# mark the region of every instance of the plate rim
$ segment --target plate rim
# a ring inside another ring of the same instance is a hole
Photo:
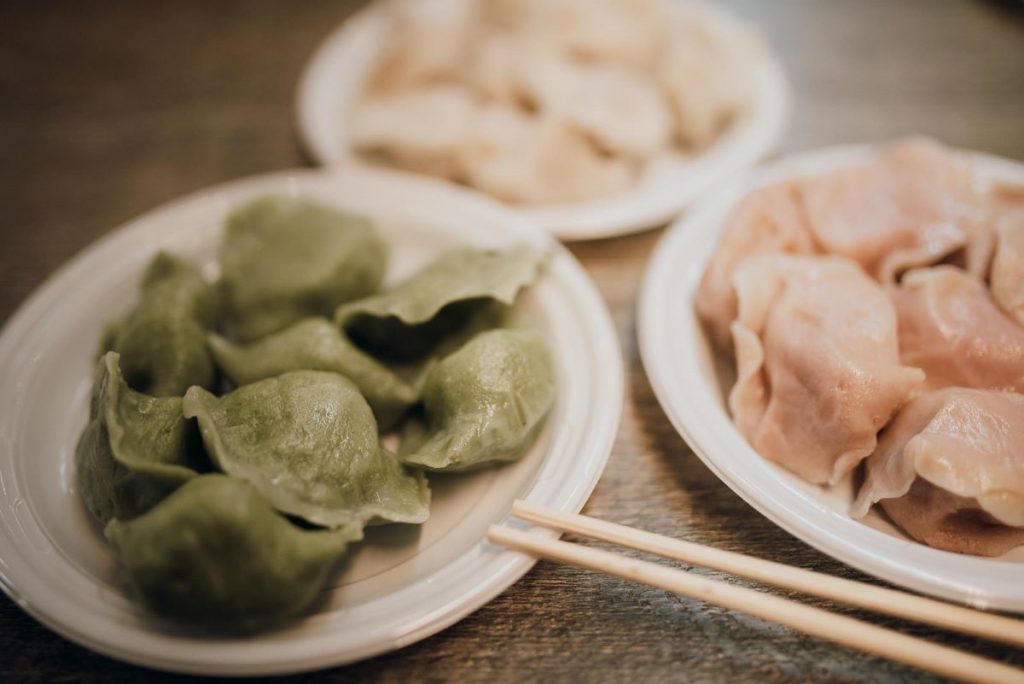
[[[768,157],[779,145],[790,119],[792,93],[780,59],[765,37],[758,31],[754,61],[756,116],[748,115],[742,125],[723,134],[705,151],[693,157],[692,162],[701,166],[688,172],[690,180],[670,198],[667,193],[652,193],[652,198],[662,197],[661,202],[646,201],[641,209],[624,211],[626,218],[610,221],[602,216],[618,202],[632,201],[638,194],[627,190],[621,196],[546,206],[517,206],[492,197],[484,192],[443,179],[435,178],[444,184],[480,193],[511,211],[537,223],[560,240],[571,242],[626,236],[653,229],[673,220],[710,190]],[[325,91],[338,94],[329,87],[337,70],[337,55],[383,12],[383,3],[371,3],[341,20],[316,47],[305,63],[294,94],[294,119],[302,147],[314,162],[322,166],[374,166],[345,149],[336,150],[324,142],[326,125],[321,125],[315,104]],[[418,177],[431,177],[426,174],[397,170],[402,173]],[[737,14],[717,7],[711,10],[733,16]],[[752,26],[749,21],[740,17],[745,25]]]
[[[993,572],[1002,567],[1003,589],[1012,588],[1010,573],[1020,570],[1022,563],[999,561],[938,550],[907,539],[900,539],[820,505],[817,514],[826,513],[819,521],[801,516],[799,510],[810,511],[809,498],[785,480],[797,478],[757,454],[739,433],[722,403],[719,387],[699,382],[687,385],[683,394],[672,356],[685,347],[686,359],[678,361],[694,370],[700,363],[701,344],[708,345],[706,336],[692,309],[697,284],[720,234],[724,214],[748,192],[759,185],[806,173],[813,169],[841,167],[869,158],[888,143],[884,141],[821,147],[790,154],[752,170],[704,200],[669,227],[654,248],[638,296],[638,344],[643,366],[660,405],[677,431],[707,468],[747,503],[785,531],[822,552],[858,570],[909,589],[978,608],[1024,612],[1024,592],[995,592],[988,580],[972,578],[969,566],[985,562]],[[986,174],[1024,179],[1024,162],[968,150],[958,150],[971,156]],[[673,330],[661,305],[670,292],[685,303],[686,310],[679,312],[684,330]],[[774,481],[768,479],[769,493],[742,470],[753,465],[757,475],[772,470]],[[719,450],[724,446],[740,456],[737,464],[729,464]],[[881,552],[903,552],[910,560],[885,555]],[[692,270],[679,277],[681,259]],[[953,572],[941,569],[944,563],[956,566]],[[723,417],[729,428],[718,432]],[[673,281],[683,283],[674,288],[668,287]],[[687,373],[687,382],[696,379]],[[680,400],[688,392],[690,400]]]
[[[562,284],[583,310],[588,336],[593,339],[594,354],[610,372],[604,374],[603,395],[595,405],[594,417],[598,419],[587,442],[591,457],[581,469],[587,481],[571,483],[558,505],[566,511],[579,512],[592,493],[610,457],[623,411],[625,373],[621,347],[611,315],[593,280],[573,255],[540,229],[483,196],[426,179],[390,173],[338,167],[327,169],[288,169],[231,180],[205,187],[159,204],[123,222],[82,249],[54,271],[24,299],[0,329],[0,375],[10,375],[9,360],[19,352],[21,339],[46,315],[50,304],[77,275],[95,267],[94,261],[139,234],[145,224],[165,214],[184,211],[193,205],[214,203],[228,197],[281,190],[285,184],[304,185],[332,182],[351,176],[379,176],[379,182],[418,187],[420,193],[440,193],[467,208],[471,204],[479,211],[489,212],[507,226],[515,225],[522,236],[550,246],[553,268],[569,269]],[[385,641],[340,653],[337,647],[324,648],[316,655],[248,665],[244,663],[186,662],[182,655],[140,654],[128,646],[110,642],[89,616],[80,619],[59,614],[34,592],[47,589],[44,581],[39,588],[23,574],[32,567],[18,547],[26,541],[12,534],[11,525],[23,525],[16,515],[0,472],[0,503],[10,504],[0,510],[0,589],[20,608],[50,630],[90,650],[137,665],[179,673],[239,676],[295,673],[350,663],[406,646],[437,633],[481,608],[524,576],[537,561],[525,554],[504,550],[486,562],[494,568],[486,581],[463,593],[441,611],[404,632],[392,635]],[[0,461],[14,462],[14,437],[0,430]],[[437,574],[480,548],[496,548],[484,539],[431,574]],[[541,483],[535,476],[522,496],[529,499]],[[0,427],[15,426],[13,420],[0,416]],[[304,636],[307,641],[318,637],[316,632]],[[92,621],[91,629],[81,628]]]

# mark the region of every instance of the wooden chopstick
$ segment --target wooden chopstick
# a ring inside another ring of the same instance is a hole
[[[987,659],[794,601],[646,561],[625,558],[609,552],[548,538],[506,527],[491,526],[487,535],[492,542],[542,558],[571,564],[664,589],[731,609],[742,611],[842,645],[911,665],[934,673],[967,681],[990,682],[1024,682],[1024,671]]]
[[[699,566],[711,568],[774,586],[792,590],[892,616],[909,619],[942,628],[1024,647],[1024,621],[984,612],[898,591],[701,545],[581,515],[571,514],[517,500],[513,505],[513,516],[558,530],[567,531]]]
[[[938,674],[970,682],[999,683],[1024,682],[1024,671],[990,660],[801,603],[650,562],[627,558],[605,551],[557,540],[502,526],[490,526],[488,536],[492,542],[541,558],[571,564],[671,591],[727,608],[744,612],[852,648],[907,664]]]

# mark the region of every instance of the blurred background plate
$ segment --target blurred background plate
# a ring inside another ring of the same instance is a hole
[[[719,191],[671,227],[656,246],[639,299],[638,328],[643,364],[658,399],[676,429],[710,470],[746,501],[785,530],[818,549],[858,569],[910,589],[979,607],[1024,612],[1024,546],[998,558],[986,558],[941,551],[912,541],[873,509],[861,522],[847,514],[854,495],[850,478],[831,488],[811,484],[757,454],[731,420],[725,401],[734,375],[731,362],[716,354],[694,311],[694,296],[705,266],[717,244],[726,217],[736,202],[759,184],[836,169],[866,160],[875,151],[870,145],[826,149],[788,157]],[[974,156],[980,178],[1024,181],[1024,164],[980,154]]]
[[[581,509],[604,468],[617,429],[623,401],[623,367],[618,343],[606,308],[580,264],[547,234],[485,199],[436,182],[378,171],[284,172],[216,186],[153,210],[95,243],[51,277],[8,322],[0,340],[0,474],[0,587],[22,608],[62,635],[109,656],[162,669],[203,674],[246,675],[292,672],[345,663],[409,644],[447,627],[499,594],[532,567],[534,560],[490,545],[483,538],[488,525],[505,519],[516,497],[573,512]],[[115,556],[76,495],[73,450],[86,418],[94,355],[103,326],[132,308],[143,267],[157,250],[165,249],[196,261],[213,275],[223,219],[235,206],[268,192],[305,197],[372,216],[391,248],[389,280],[401,277],[447,248],[462,244],[501,248],[523,243],[551,249],[554,255],[541,279],[522,297],[521,308],[528,323],[538,328],[553,348],[559,395],[542,435],[528,454],[517,463],[464,476],[432,476],[431,518],[423,526],[391,525],[370,529],[312,615],[286,628],[255,636],[235,638],[199,634],[156,621],[140,612],[130,599]]]
[[[651,160],[635,186],[622,194],[604,199],[567,204],[536,206],[511,206],[512,210],[563,240],[595,239],[632,233],[665,224],[709,190],[759,161],[773,149],[783,133],[788,107],[788,90],[781,66],[767,47],[756,51],[751,67],[754,73],[755,92],[751,109],[712,145],[694,158],[672,153]],[[363,164],[348,147],[345,123],[385,42],[389,26],[383,3],[374,3],[352,16],[329,35],[307,64],[296,98],[298,129],[310,154],[322,165]],[[423,2],[445,2],[449,0],[419,0]]]

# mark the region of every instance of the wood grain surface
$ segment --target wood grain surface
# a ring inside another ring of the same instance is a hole
[[[311,50],[359,3],[340,0],[180,0],[172,3],[123,0],[11,1],[0,5],[0,317],[3,322],[46,276],[109,229],[156,205],[213,183],[308,163],[294,134],[292,105],[298,75]],[[325,681],[809,681],[867,682],[928,680],[916,671],[844,650],[753,618],[585,572],[542,563],[498,599],[443,633],[395,653],[315,675]],[[731,0],[725,3],[756,22],[780,52],[791,77],[796,102],[783,152],[834,143],[878,139],[917,132],[935,135],[949,143],[1024,159],[1024,24],[1012,6],[977,0]],[[700,463],[672,428],[655,400],[637,355],[634,318],[636,289],[660,230],[637,236],[571,246],[597,283],[614,315],[627,363],[628,378],[623,420],[609,465],[585,512],[619,522],[851,578],[863,576],[789,536],[746,505]],[[4,596],[0,601],[0,681],[161,681],[172,678],[95,655],[50,633]],[[1024,652],[890,619],[872,618],[875,622],[1024,666]]]

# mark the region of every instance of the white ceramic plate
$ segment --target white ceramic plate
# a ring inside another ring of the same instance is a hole
[[[757,454],[732,423],[724,400],[732,378],[715,353],[693,310],[693,300],[700,277],[717,241],[725,217],[738,200],[757,185],[797,175],[811,174],[846,166],[868,158],[874,152],[870,146],[831,148],[787,158],[731,185],[700,205],[668,230],[656,249],[648,270],[639,303],[639,334],[642,359],[656,395],[677,430],[709,468],[747,502],[782,528],[822,551],[865,572],[915,590],[979,607],[1024,612],[1024,547],[997,559],[976,557],[941,551],[914,542],[874,511],[861,523],[847,514],[854,495],[849,481],[830,489],[806,482]],[[976,164],[982,178],[1006,178],[1024,182],[1024,164],[976,154]]]
[[[485,543],[486,526],[506,519],[513,500],[520,497],[566,511],[580,510],[603,470],[618,425],[623,395],[623,371],[617,339],[605,306],[582,267],[548,235],[483,198],[430,181],[379,172],[340,171],[333,173],[296,171],[228,183],[158,208],[106,236],[60,270],[23,305],[0,335],[0,541],[0,587],[34,617],[71,640],[113,657],[157,668],[192,673],[243,675],[293,672],[349,662],[415,642],[450,625],[498,595],[531,568],[533,560]],[[86,419],[93,357],[103,324],[128,312],[137,295],[137,282],[148,259],[160,248],[184,255],[213,270],[222,220],[230,209],[265,192],[304,196],[373,216],[393,250],[389,278],[400,277],[448,247],[458,244],[504,247],[523,242],[551,248],[555,254],[544,276],[523,298],[523,313],[548,339],[556,360],[559,399],[537,444],[519,463],[470,475],[432,477],[433,501],[430,520],[422,526],[394,525],[373,529],[356,550],[315,614],[287,628],[250,638],[218,638],[192,633],[149,619],[130,601],[115,557],[76,496],[73,449]]]
[[[606,199],[533,208],[514,206],[510,208],[564,240],[596,239],[635,232],[667,223],[708,190],[750,166],[770,152],[782,134],[787,111],[788,91],[782,69],[775,57],[766,49],[760,50],[751,65],[754,74],[755,92],[752,109],[712,146],[695,158],[673,153],[652,161],[635,186],[625,193]],[[307,65],[297,95],[298,130],[312,156],[324,165],[363,163],[348,148],[345,123],[386,38],[388,24],[382,3],[376,3],[352,16],[328,36]],[[420,2],[442,2],[448,0],[416,0]]]

